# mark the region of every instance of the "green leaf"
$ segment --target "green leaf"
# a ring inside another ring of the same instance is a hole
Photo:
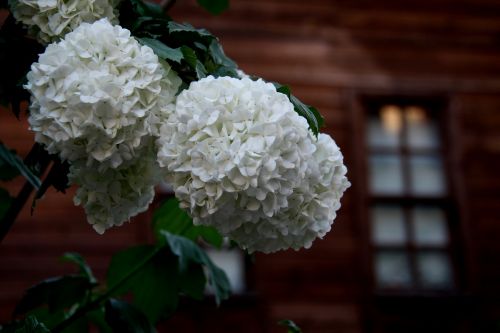
[[[41,181],[24,163],[20,157],[16,155],[13,151],[8,149],[4,144],[0,143],[0,160],[9,165],[15,168],[37,189],[39,189],[41,185]]]
[[[208,243],[216,247],[220,248],[223,242],[223,237],[219,234],[215,228],[206,226],[197,226],[193,225],[192,220],[186,212],[179,207],[179,201],[175,198],[170,198],[161,205],[154,213],[152,221],[154,233],[158,239],[165,239],[161,232],[163,231],[167,231],[173,234],[180,235],[194,241],[201,237]]]
[[[215,39],[210,43],[209,50],[215,63],[227,67],[236,68],[237,66],[235,62],[225,55],[225,54],[221,45],[218,41],[219,40]]]
[[[140,16],[148,16],[161,18],[165,17],[162,9],[161,6],[155,3],[147,1],[137,0],[129,0],[132,5],[134,12],[135,12]]]
[[[287,327],[288,331],[286,332],[291,333],[302,333],[301,329],[292,321],[290,320],[282,320],[278,322],[279,325]]]
[[[198,79],[201,79],[206,77],[207,75],[207,71],[203,64],[198,60],[197,59],[195,69]]]
[[[116,299],[110,299],[106,302],[105,309],[105,320],[114,332],[127,333],[152,333],[156,331],[145,315],[139,310],[130,304]]]
[[[187,295],[195,299],[199,300],[203,299],[206,284],[206,280],[203,268],[201,265],[195,265],[191,264],[185,272],[183,272],[179,280],[179,286],[181,291]]]
[[[210,32],[205,29],[197,29],[195,28],[191,25],[187,23],[180,23],[172,21],[168,23],[168,25],[170,34],[174,34],[185,33],[194,35],[200,37],[215,38]]]
[[[129,29],[133,32],[134,36],[147,36],[155,38],[159,38],[163,36],[168,34],[168,25],[169,19],[165,18],[158,18],[145,16],[141,16],[134,20]]]
[[[190,263],[195,263],[203,265],[207,268],[210,283],[214,289],[217,304],[220,304],[221,301],[228,298],[230,294],[230,286],[229,281],[224,271],[217,267],[200,247],[192,241],[186,238],[172,234],[167,231],[161,231],[162,235],[164,236],[167,243],[173,253],[179,257],[179,267],[181,274],[182,274],[188,270]]]
[[[229,5],[229,0],[198,0],[198,4],[209,12],[214,15],[217,15],[228,9]]]
[[[15,322],[4,326],[0,326],[0,332],[5,333],[51,333],[43,323],[39,322],[37,318],[33,316],[27,316],[24,320]]]
[[[182,46],[181,49],[182,54],[185,61],[192,69],[196,68],[196,64],[198,60],[195,52],[193,49],[187,46]]]
[[[151,322],[155,323],[164,315],[168,316],[174,313],[178,305],[178,283],[179,279],[178,272],[178,262],[174,256],[168,251],[163,251],[162,254],[158,254],[150,264],[146,266],[136,280],[140,281],[141,285],[135,285],[132,290],[134,297],[134,304],[146,314]]]
[[[138,272],[128,279],[117,292],[116,294],[121,294],[131,291],[133,295],[134,305],[145,313],[150,321],[154,323],[163,315],[173,313],[177,307],[178,303],[178,268],[177,259],[170,252],[165,250],[159,252],[150,259]],[[143,245],[135,247],[129,248],[114,255],[108,270],[108,287],[117,284],[126,274],[134,269],[145,258],[157,251],[156,247],[148,245]]]
[[[123,250],[114,254],[109,265],[107,275],[107,282],[108,288],[119,283],[121,279],[125,276],[147,257],[152,255],[157,250],[155,246],[151,245],[140,245]],[[135,276],[133,276],[124,283],[117,289],[113,295],[121,295],[129,291],[133,288]]]
[[[156,55],[161,58],[167,60],[171,60],[175,62],[180,63],[183,58],[183,53],[180,48],[171,48],[166,45],[160,41],[155,39],[149,38],[138,38],[141,43],[152,48]]]
[[[1,221],[3,217],[8,210],[13,200],[14,199],[10,196],[8,191],[2,188],[0,188],[0,221]]]
[[[223,66],[219,66],[216,70],[209,74],[213,76],[216,77],[214,78],[227,76],[235,78],[240,78],[236,70],[236,68],[227,67]]]
[[[40,307],[26,313],[26,316],[32,316],[36,317],[38,321],[42,323],[48,328],[54,327],[61,322],[66,319],[66,314],[64,310],[60,310],[55,312],[51,312],[47,307]]]
[[[68,252],[63,254],[64,255],[60,258],[64,261],[67,261],[75,264],[79,267],[81,275],[86,277],[91,283],[97,283],[97,279],[95,278],[91,269],[88,265],[85,260],[79,253],[73,252]]]
[[[306,105],[293,95],[292,95],[289,87],[278,83],[273,83],[275,86],[278,92],[285,94],[293,105],[295,110],[298,114],[306,119],[308,123],[311,130],[315,136],[318,136],[319,130],[324,124],[324,119],[317,110],[313,107]]]
[[[104,306],[102,306],[92,311],[87,314],[86,317],[88,321],[95,325],[100,333],[113,333],[112,329],[110,328],[105,319],[105,313]]]
[[[53,312],[67,308],[77,303],[79,303],[84,299],[88,292],[94,285],[85,277],[77,275],[69,275],[65,276],[57,277],[47,279],[36,285],[28,289],[23,297],[14,310],[14,316],[26,313],[26,312],[43,305],[48,305],[49,311]]]

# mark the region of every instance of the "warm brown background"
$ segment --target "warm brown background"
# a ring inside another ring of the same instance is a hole
[[[308,250],[258,256],[249,270],[251,293],[228,302],[222,311],[216,311],[212,304],[189,306],[170,323],[164,325],[166,332],[284,332],[275,324],[278,319],[289,318],[301,325],[305,333],[326,332],[500,332],[500,240],[500,2],[495,0],[307,0],[231,0],[231,9],[219,17],[212,17],[199,9],[192,0],[179,0],[171,14],[177,20],[207,28],[220,37],[227,53],[248,73],[289,84],[297,96],[321,110],[326,119],[326,131],[332,134],[344,153],[352,186],[342,200],[342,208],[332,232]],[[360,135],[360,97],[366,95],[441,96],[447,100],[447,135],[450,143],[447,162],[453,187],[453,198],[459,217],[460,261],[460,287],[453,296],[381,296],[373,291],[370,255],[365,217],[366,203],[364,193],[366,180]],[[96,235],[88,225],[81,210],[72,206],[71,195],[56,194],[51,191],[38,205],[32,218],[26,209],[0,248],[0,320],[6,320],[24,289],[43,278],[70,271],[71,267],[56,260],[65,251],[78,251],[88,259],[99,277],[103,277],[111,254],[115,251],[149,239],[147,213],[129,225],[106,232],[105,236]],[[1,112],[1,139],[24,155],[32,143],[25,121],[20,123],[6,112]]]

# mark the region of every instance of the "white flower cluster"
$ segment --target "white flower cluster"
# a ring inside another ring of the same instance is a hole
[[[251,251],[273,252],[281,249],[309,247],[314,239],[322,236],[329,230],[342,195],[349,184],[345,176],[346,171],[338,148],[328,136],[321,136],[317,143],[308,128],[307,122],[295,112],[293,106],[285,95],[278,93],[273,85],[259,80],[208,77],[192,84],[178,96],[175,111],[160,129],[158,160],[161,166],[166,167],[181,206],[188,209],[195,224],[213,225],[223,234],[237,241],[239,245]]]
[[[161,63],[150,47],[140,45],[131,35],[129,31],[118,26],[112,26],[106,18],[91,24],[83,23],[60,42],[49,45],[37,63],[33,64],[28,75],[28,83],[25,87],[32,93],[29,122],[35,134],[35,140],[45,145],[50,153],[59,154],[64,159],[73,162],[85,160],[88,165],[98,165],[101,170],[118,167],[125,161],[135,158],[148,136],[157,134],[160,122],[174,107],[174,100],[181,81],[166,63]]]
[[[182,82],[166,63],[162,63],[149,47],[140,45],[130,34],[128,30],[112,25],[106,18],[90,24],[83,23],[59,42],[49,45],[31,69],[26,87],[32,93],[29,121],[37,142],[42,143],[50,153],[58,155],[71,163],[70,181],[80,186],[73,202],[84,207],[89,221],[100,234],[113,225],[120,225],[131,217],[147,209],[154,196],[154,186],[161,181],[160,169],[156,161],[154,137],[158,135],[160,125],[174,109],[175,96]]]
[[[156,153],[151,145],[141,153],[141,158],[134,159],[128,166],[115,169],[108,169],[103,172],[84,165],[73,164],[70,169],[70,181],[79,186],[74,199],[75,205],[82,205],[85,210],[88,221],[99,234],[103,234],[105,230],[111,227],[121,225],[132,217],[147,210],[155,195],[155,185],[161,181],[162,177],[161,171],[156,161]]]
[[[43,43],[54,41],[31,67],[25,88],[31,92],[29,123],[37,141],[45,146],[49,153],[58,155],[70,163],[70,181],[79,186],[73,201],[85,209],[89,223],[101,234],[110,227],[120,225],[147,208],[154,197],[154,187],[166,178],[171,183],[182,208],[187,209],[195,223],[212,226],[250,251],[274,252],[283,249],[309,247],[316,238],[321,238],[330,230],[344,191],[349,187],[342,155],[335,143],[328,135],[313,136],[305,119],[297,114],[287,96],[277,92],[274,86],[261,80],[254,81],[242,71],[238,71],[239,78],[209,76],[193,83],[177,97],[182,81],[166,62],[160,61],[151,48],[139,44],[126,29],[111,24],[116,21],[115,5],[117,0],[11,0],[14,17],[29,26]]]
[[[74,30],[83,22],[91,23],[102,18],[107,18],[114,23],[118,23],[117,17],[118,13],[116,9],[119,0],[10,0],[10,6],[15,19],[21,22],[28,27],[30,34],[36,37],[43,44],[48,44],[52,42],[60,40],[66,34]]]
[[[316,238],[321,238],[330,230],[337,211],[340,207],[340,200],[344,192],[350,185],[346,177],[347,168],[343,165],[343,157],[338,147],[329,135],[320,134],[317,142],[315,142],[316,150],[309,161],[306,177],[301,180],[294,189],[292,194],[288,198],[288,206],[279,211],[276,215],[269,217],[261,215],[255,216],[248,222],[231,232],[230,237],[237,242],[244,245],[250,252],[257,251],[268,253],[290,248],[297,250],[303,247],[308,249]]]

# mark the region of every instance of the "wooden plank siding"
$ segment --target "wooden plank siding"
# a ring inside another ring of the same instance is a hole
[[[179,0],[171,14],[176,20],[207,28],[219,37],[228,55],[236,60],[244,72],[291,85],[294,93],[307,103],[317,106],[325,116],[327,128],[342,149],[353,186],[342,200],[342,208],[331,232],[310,249],[257,256],[249,271],[251,290],[250,296],[233,299],[222,312],[215,312],[212,303],[186,304],[164,329],[170,332],[284,332],[275,322],[286,318],[296,320],[306,333],[351,332],[467,332],[492,331],[500,320],[500,241],[500,88],[500,2],[495,0],[385,0],[381,1],[355,0],[231,0],[231,9],[216,18],[200,10],[194,0]],[[359,186],[366,178],[359,152],[361,147],[356,106],[364,94],[443,96],[449,101],[447,127],[449,132],[451,176],[454,186],[454,199],[458,207],[464,284],[456,297],[446,299],[410,297],[380,298],[369,287],[372,280],[366,234],[366,223],[361,212],[366,206]],[[96,235],[87,224],[81,209],[73,206],[70,190],[67,196],[50,191],[38,204],[33,217],[25,210],[12,230],[0,247],[0,321],[7,320],[22,291],[40,279],[69,271],[71,267],[56,260],[65,251],[79,251],[94,266],[98,277],[103,278],[109,258],[114,251],[151,239],[148,229],[149,213],[142,215],[132,223],[109,231],[103,236]],[[26,155],[32,142],[25,119],[19,122],[2,109],[0,124],[1,140]],[[17,182],[9,188],[14,195],[23,183]]]

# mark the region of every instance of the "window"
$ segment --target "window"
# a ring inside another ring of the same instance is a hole
[[[402,100],[377,102],[367,103],[367,113],[365,125],[365,133],[367,152],[367,187],[369,195],[369,213],[370,235],[373,252],[373,270],[376,289],[384,291],[447,291],[455,289],[456,279],[452,261],[452,239],[450,230],[449,193],[445,170],[444,155],[445,151],[438,120],[439,111],[436,105]]]

